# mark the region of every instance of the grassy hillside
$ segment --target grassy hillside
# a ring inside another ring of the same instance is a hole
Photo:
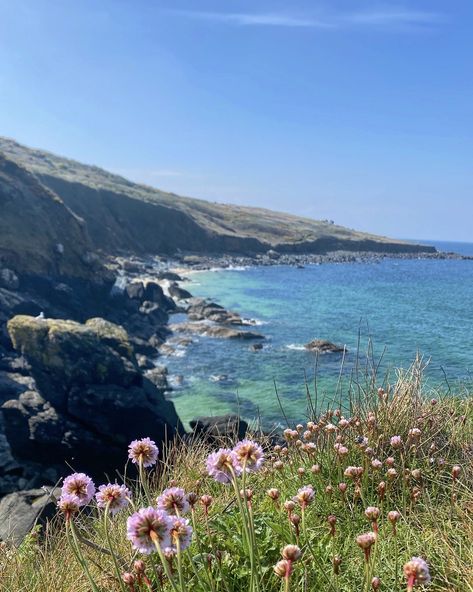
[[[151,187],[138,184],[94,166],[87,165],[46,152],[25,147],[10,139],[0,137],[0,151],[32,172],[46,185],[55,191],[69,207],[87,222],[90,235],[97,247],[111,250],[126,249],[154,252],[181,250],[204,252],[263,252],[272,246],[282,251],[296,251],[319,252],[342,249],[353,250],[412,252],[433,249],[356,231],[326,222],[299,217],[263,209],[214,203],[167,193]]]
[[[130,491],[120,489],[118,500],[92,499],[93,487],[81,508],[64,509],[41,533],[29,537],[18,550],[6,544],[0,551],[0,581],[7,592],[151,592],[282,592],[355,592],[390,591],[473,592],[473,519],[472,460],[473,408],[471,399],[447,398],[437,401],[424,398],[417,365],[408,373],[400,373],[398,381],[384,390],[372,389],[363,402],[310,417],[308,422],[286,431],[282,447],[256,435],[254,439],[264,447],[238,444],[234,449],[234,466],[217,464],[210,454],[217,449],[201,442],[177,443],[160,455],[157,464],[138,472],[130,461],[123,479]],[[160,519],[169,523],[171,543],[157,538],[155,549],[150,533],[159,532],[157,522],[137,533],[138,510],[150,506],[148,511],[156,513],[156,502],[169,513]],[[178,547],[177,529],[178,522],[185,531]],[[252,470],[240,474],[241,463]],[[226,441],[220,444],[231,448],[235,443]],[[173,515],[186,515],[179,523]],[[289,566],[280,555],[293,560]]]

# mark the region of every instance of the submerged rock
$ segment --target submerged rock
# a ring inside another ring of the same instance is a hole
[[[204,437],[211,443],[222,438],[239,439],[243,439],[248,429],[248,424],[237,415],[229,414],[220,416],[205,416],[199,417],[191,421],[190,425],[196,435]]]
[[[305,345],[304,347],[309,350],[313,352],[324,353],[333,353],[342,352],[346,350],[345,346],[340,346],[333,343],[327,340],[319,339],[315,339]]]
[[[182,322],[184,323],[175,324],[170,327],[175,333],[186,333],[197,334],[209,337],[227,339],[250,340],[255,339],[262,340],[266,338],[263,335],[257,332],[240,329],[225,325],[215,324],[211,324],[204,322]]]

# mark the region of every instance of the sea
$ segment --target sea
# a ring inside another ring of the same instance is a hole
[[[416,359],[423,368],[425,392],[434,396],[452,392],[462,396],[473,390],[473,260],[385,259],[359,263],[326,263],[299,268],[292,266],[254,267],[208,271],[191,274],[184,286],[195,296],[208,298],[257,323],[252,329],[264,334],[263,349],[254,352],[250,342],[194,336],[192,343],[161,360],[167,366],[172,390],[169,394],[185,424],[197,416],[234,413],[267,429],[279,428],[305,419],[324,406],[339,405],[346,406],[356,398],[361,398],[370,386],[392,385],[400,372],[407,372]],[[346,348],[345,352],[316,355],[303,347],[315,338],[328,340]],[[421,241],[435,246],[440,250],[473,256],[473,243],[449,243],[437,241]]]

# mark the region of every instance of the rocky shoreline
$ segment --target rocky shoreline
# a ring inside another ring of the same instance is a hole
[[[171,258],[126,256],[107,259],[106,272],[97,282],[60,277],[23,277],[6,267],[0,269],[0,496],[0,522],[16,512],[24,516],[26,506],[33,515],[51,503],[50,496],[40,487],[54,488],[71,464],[77,470],[86,469],[98,477],[123,465],[123,446],[133,438],[148,435],[160,443],[175,436],[188,437],[168,395],[172,389],[168,382],[166,367],[160,363],[161,358],[189,345],[196,334],[211,338],[245,340],[255,352],[262,348],[266,337],[255,328],[256,323],[205,299],[196,298],[180,285],[185,276],[201,270],[262,265],[289,265],[300,267],[311,264],[377,262],[387,257],[418,259],[420,255],[336,252],[324,255],[287,255],[270,251],[263,256],[217,257],[186,255]],[[212,418],[200,417],[191,422],[192,430],[208,438],[229,430],[242,430],[246,424],[235,417]],[[428,259],[473,259],[449,253],[429,253],[421,256]],[[336,346],[327,342],[313,343],[309,348],[329,351]],[[0,528],[0,540],[9,536],[6,528]],[[178,323],[171,317],[183,314]]]
[[[336,251],[319,254],[308,253],[304,254],[280,253],[270,249],[265,255],[247,256],[243,255],[239,256],[227,255],[222,256],[192,255],[185,255],[175,259],[170,267],[178,273],[184,274],[190,271],[203,271],[217,269],[264,266],[285,265],[299,267],[307,265],[316,265],[334,263],[378,263],[386,259],[411,260],[423,259],[430,260],[473,260],[473,256],[459,254],[454,252],[422,252],[404,253],[357,251]]]

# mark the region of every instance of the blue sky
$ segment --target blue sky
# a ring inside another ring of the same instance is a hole
[[[116,171],[132,179],[178,193],[219,201],[263,206],[318,218],[329,218],[347,226],[393,236],[473,241],[473,37],[473,2],[469,0],[407,0],[400,2],[361,0],[226,1],[80,0],[0,0],[0,133],[26,143]]]

